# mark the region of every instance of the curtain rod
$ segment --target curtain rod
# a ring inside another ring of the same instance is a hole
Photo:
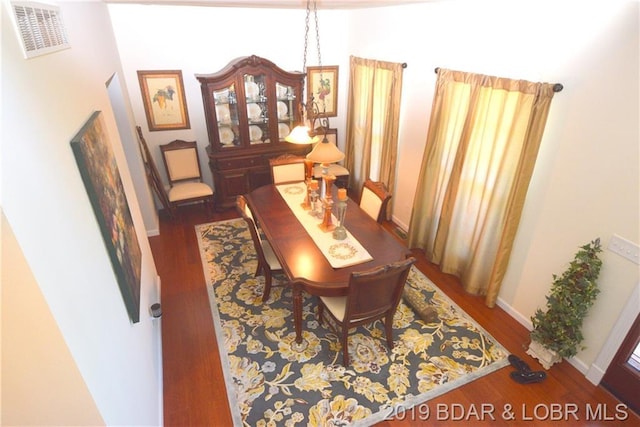
[[[553,91],[556,92],[561,92],[563,89],[563,85],[560,83],[555,83],[553,86]],[[435,73],[437,74],[440,68],[438,67],[437,66],[434,70]]]

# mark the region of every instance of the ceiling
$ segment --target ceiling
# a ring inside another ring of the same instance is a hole
[[[306,8],[306,0],[102,0],[106,3],[156,4],[157,5],[191,5],[221,7],[273,8]],[[424,3],[438,0],[317,0],[317,9],[350,9],[367,8],[388,6],[405,4]]]

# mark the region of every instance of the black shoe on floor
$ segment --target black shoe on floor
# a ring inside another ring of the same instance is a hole
[[[515,355],[511,353],[508,357],[508,359],[511,365],[517,369],[518,371],[528,373],[526,372],[531,372],[531,369],[529,365],[521,359]]]
[[[519,371],[514,371],[509,374],[513,380],[521,384],[526,384],[537,383],[543,381],[546,377],[546,373],[542,371],[527,372]]]

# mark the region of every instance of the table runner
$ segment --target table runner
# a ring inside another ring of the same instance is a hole
[[[325,232],[317,226],[323,221],[310,215],[309,211],[302,209],[301,204],[304,200],[306,191],[306,185],[302,182],[298,183],[277,185],[276,187],[289,207],[333,268],[342,268],[369,261],[373,259],[367,251],[347,229],[347,238],[343,240],[335,240],[332,235],[332,232]],[[333,215],[333,224],[337,224],[337,219]],[[348,222],[349,213],[347,209],[346,217]]]

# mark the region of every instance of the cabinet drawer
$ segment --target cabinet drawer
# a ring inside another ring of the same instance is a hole
[[[265,166],[265,159],[261,157],[240,157],[242,158],[237,158],[219,159],[215,162],[217,167],[222,170],[238,169],[254,167],[261,166]]]

